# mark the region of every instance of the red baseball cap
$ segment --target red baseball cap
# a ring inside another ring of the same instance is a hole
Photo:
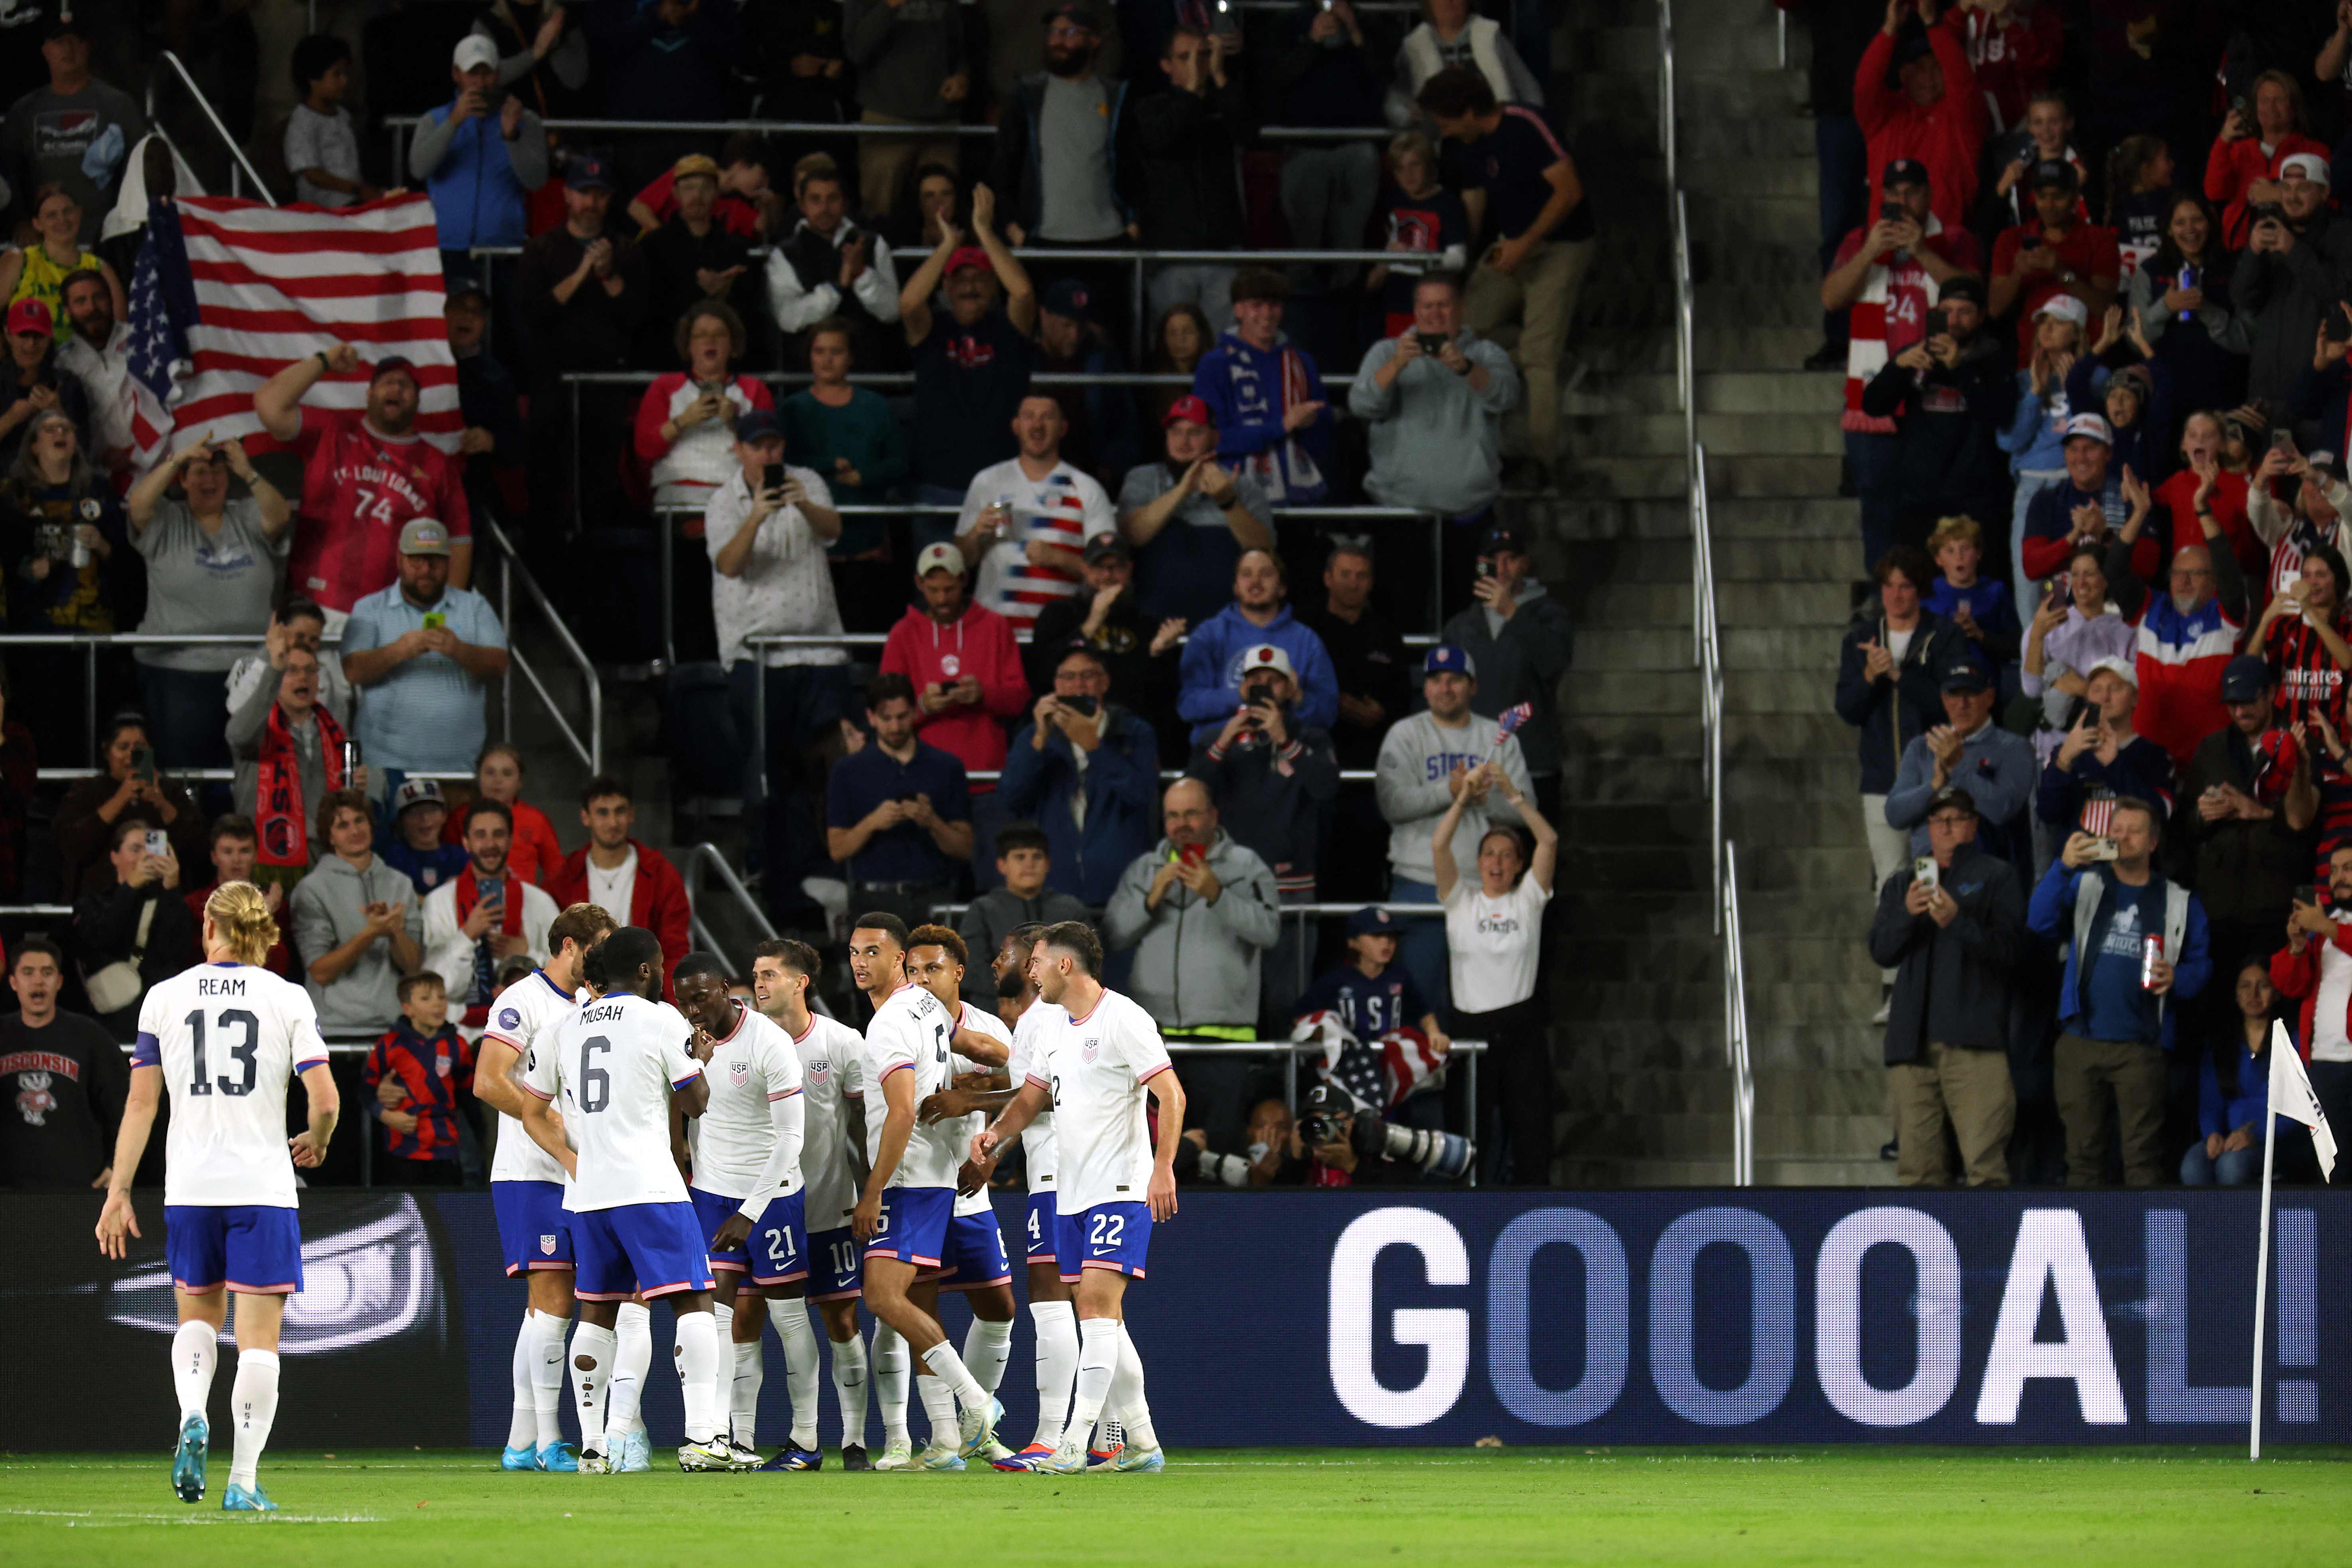
[[[9,306],[5,318],[5,331],[10,335],[24,333],[54,334],[54,320],[49,307],[43,300],[25,296]]]
[[[951,251],[945,266],[945,275],[950,276],[962,268],[978,268],[992,271],[992,266],[984,249],[975,246],[962,246]]]
[[[1213,428],[1215,423],[1213,415],[1203,399],[1194,395],[1188,394],[1176,399],[1163,416],[1161,422],[1164,427],[1179,422],[1190,422]]]

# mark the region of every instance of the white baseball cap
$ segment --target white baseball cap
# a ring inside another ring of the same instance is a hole
[[[2112,430],[2107,420],[2102,416],[2095,414],[2078,414],[2069,418],[2064,427],[2063,440],[2070,440],[2079,437],[2092,439],[2110,447],[2114,445]]]
[[[1295,679],[1295,671],[1288,656],[1283,648],[1269,643],[1251,647],[1242,658],[1241,675],[1244,681],[1250,674],[1261,670],[1272,670]]]
[[[2048,299],[2034,310],[2034,319],[2052,318],[2068,321],[2079,327],[2086,326],[2088,322],[2088,309],[2083,300],[2070,294],[2060,293]]]
[[[968,568],[962,553],[955,544],[942,542],[928,545],[918,555],[916,564],[918,580],[934,570],[944,570],[961,578]]]
[[[2324,186],[2331,185],[2331,171],[2328,160],[2319,153],[2303,153],[2291,155],[2283,161],[2280,166],[2280,177],[2298,176]]]
[[[2084,674],[2085,681],[2103,670],[2115,674],[2137,691],[2138,685],[2135,662],[2120,656],[2109,655],[2097,659]]]
[[[453,64],[457,70],[463,71],[480,67],[497,67],[500,58],[497,45],[492,39],[479,34],[469,33],[457,43],[453,54]]]

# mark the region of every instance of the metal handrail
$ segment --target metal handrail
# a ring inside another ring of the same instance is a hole
[[[520,558],[518,550],[494,517],[485,510],[479,521],[502,555],[501,615],[507,628],[510,666],[521,672],[571,747],[593,773],[602,773],[602,689],[594,665]],[[587,697],[589,734],[584,745],[566,714],[517,645],[513,617],[513,591],[518,580],[553,632],[559,643],[581,673]],[[504,727],[508,741],[513,739],[512,683],[509,678],[504,690]]]
[[[723,136],[744,132],[774,137],[813,137],[846,136],[994,138],[998,129],[993,123],[857,121],[805,121],[755,119],[688,121],[625,119],[544,118],[540,121],[545,130],[600,133]],[[1341,127],[1260,126],[1257,139],[1289,142],[1331,142],[1391,138],[1396,132],[1393,127],[1385,124]],[[398,153],[402,134],[427,122],[426,115],[386,116],[381,123],[394,134],[394,152]]]
[[[159,51],[159,58],[172,68],[233,160],[231,195],[239,195],[235,182],[239,169],[252,181],[262,200],[274,208],[279,205],[235,138],[230,133],[176,53],[167,49]],[[147,116],[151,124],[158,122],[156,105],[156,79],[151,78],[146,95]]]
[[[1727,843],[1724,847],[1726,872],[1717,914],[1724,932],[1725,1022],[1727,1062],[1734,1078],[1733,1139],[1733,1184],[1743,1187],[1755,1185],[1755,1086],[1745,993],[1745,967],[1736,874],[1736,846]]]
[[[691,930],[698,945],[712,952],[725,952],[701,914],[701,879],[705,866],[716,870],[720,883],[764,939],[773,940],[780,934],[759,902],[714,844],[706,841],[677,847],[675,852],[689,903]],[[735,973],[748,976],[751,965],[744,963],[733,964]]]

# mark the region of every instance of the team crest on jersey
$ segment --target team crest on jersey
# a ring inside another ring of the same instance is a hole
[[[501,1008],[498,1016],[498,1024],[500,1028],[509,1030],[519,1028],[520,1021],[519,1010],[511,1006]]]
[[[809,1064],[806,1069],[808,1077],[813,1082],[822,1084],[829,1078],[831,1066],[829,1061],[822,1058]]]
[[[942,674],[950,679],[959,678],[961,671],[961,663],[959,655],[948,654],[940,658],[940,666]]]
[[[540,1246],[543,1256],[552,1256],[556,1248],[558,1237],[555,1234],[542,1233],[540,1237]]]
[[[18,1089],[15,1102],[26,1125],[38,1127],[46,1124],[47,1114],[58,1109],[58,1103],[50,1089],[51,1076],[47,1071],[23,1071],[17,1075]]]
[[[1099,1049],[1099,1042],[1097,1037],[1089,1037],[1083,1041],[1080,1053],[1083,1061],[1090,1065],[1096,1061]]]
[[[730,1084],[737,1089],[744,1087],[748,1081],[750,1071],[748,1062],[742,1061],[735,1061],[729,1064],[729,1076]]]

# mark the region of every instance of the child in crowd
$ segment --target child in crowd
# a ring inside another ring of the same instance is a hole
[[[1432,272],[1461,272],[1466,268],[1469,225],[1462,196],[1439,183],[1437,153],[1424,134],[1409,131],[1394,138],[1387,147],[1393,184],[1386,194],[1378,220],[1385,225],[1385,234],[1375,242],[1383,249],[1428,257],[1429,261],[1377,265],[1368,274],[1368,284],[1381,290],[1384,315],[1382,335],[1391,338],[1409,330],[1413,320],[1412,298],[1417,280]]]
[[[362,178],[359,145],[350,112],[341,105],[350,82],[351,51],[345,40],[327,33],[300,38],[292,54],[291,75],[301,101],[294,108],[284,131],[283,151],[286,165],[294,176],[298,201],[333,209],[378,199],[382,192]]]
[[[386,1152],[396,1165],[375,1173],[378,1182],[405,1185],[458,1184],[461,1181],[459,1116],[472,1120],[474,1047],[448,1021],[448,1000],[441,976],[428,972],[403,975],[396,989],[403,1021],[385,1033],[371,1050],[364,1069],[364,1082],[374,1097],[371,1109],[386,1129]]]
[[[1079,899],[1046,888],[1051,863],[1048,836],[1034,823],[1015,821],[998,830],[994,840],[995,866],[1003,883],[976,896],[957,926],[971,954],[996,953],[1007,933],[1022,924],[1092,921],[1092,916]],[[997,998],[996,983],[986,963],[967,964],[962,994],[974,1005],[992,1011]]]
[[[2143,133],[2121,140],[2109,156],[2105,225],[2116,230],[2126,279],[2160,249],[2174,195],[2175,162],[2163,137]]]
[[[1402,925],[1387,910],[1369,906],[1349,916],[1347,928],[1348,962],[1318,975],[1293,1006],[1297,1017],[1326,1011],[1337,1013],[1360,1043],[1370,1045],[1386,1034],[1406,1026],[1419,1027],[1441,1054],[1452,1044],[1433,1009],[1426,1005],[1407,969],[1397,962]]]
[[[430,779],[406,778],[392,797],[393,832],[380,852],[386,864],[409,878],[421,898],[464,869],[469,856],[461,846],[445,841],[444,831],[449,814],[438,784]]]
[[[1998,689],[2014,691],[2014,679],[2004,681],[2004,670],[2017,662],[2023,629],[2006,584],[1979,576],[1983,550],[1983,528],[1974,518],[1950,515],[1939,521],[1927,544],[1940,571],[1925,602],[1926,607],[1948,621],[1967,637],[1970,658],[1992,678]]]
[[[525,770],[520,752],[509,745],[495,744],[485,749],[478,756],[473,798],[495,800],[508,806],[514,823],[508,865],[516,877],[544,889],[563,862],[564,857],[551,820],[542,810],[519,798]],[[442,838],[454,845],[462,842],[462,811],[452,811],[442,827]]]
[[[2064,95],[2054,89],[2036,92],[2029,103],[2022,131],[2013,132],[1995,145],[1994,163],[2001,169],[1986,206],[1984,228],[1989,235],[1996,235],[2002,229],[2032,221],[2035,216],[2031,176],[2038,163],[2049,161],[2063,162],[2074,168],[2079,186],[2087,184],[2088,167],[2070,142],[2075,121]],[[2079,225],[2092,221],[2087,205],[2078,196],[2074,222]]]

